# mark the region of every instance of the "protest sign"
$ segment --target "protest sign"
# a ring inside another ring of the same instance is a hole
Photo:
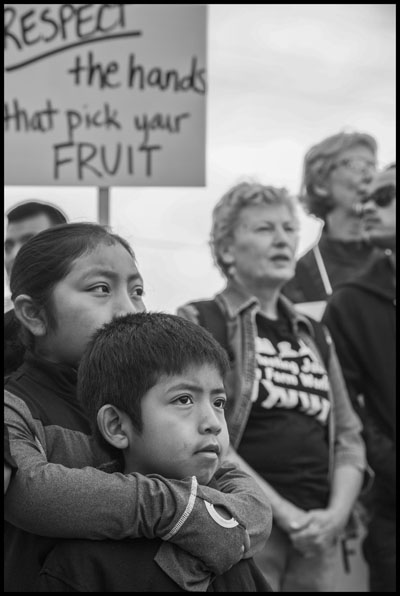
[[[5,156],[5,185],[154,186],[205,186],[206,77],[206,5],[84,4],[6,4],[4,10],[5,101],[4,106]]]

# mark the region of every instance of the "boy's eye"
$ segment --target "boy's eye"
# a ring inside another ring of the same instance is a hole
[[[217,398],[214,402],[214,406],[221,409],[225,409],[226,403],[226,398],[224,397],[220,397],[222,398]]]

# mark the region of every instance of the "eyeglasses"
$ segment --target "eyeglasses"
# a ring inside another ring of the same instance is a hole
[[[370,195],[363,198],[362,200],[362,204],[366,204],[370,201],[374,202],[376,206],[381,207],[385,207],[389,206],[396,197],[396,187],[393,185],[388,185],[378,189]]]
[[[376,162],[368,160],[364,158],[349,158],[347,159],[343,159],[333,164],[332,169],[334,169],[338,167],[343,166],[358,174],[364,173],[366,171],[370,171],[374,172],[376,169]]]

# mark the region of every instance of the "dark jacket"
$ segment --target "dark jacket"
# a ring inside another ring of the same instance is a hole
[[[181,592],[186,591],[164,572],[156,562],[157,552],[166,545],[159,539],[150,540],[138,538],[133,540],[112,541],[66,540],[59,543],[47,558],[41,571],[36,592],[125,592]],[[207,592],[264,592],[272,590],[255,564],[252,559],[240,561],[223,574],[214,578],[207,588]]]
[[[367,447],[367,457],[370,465],[375,473],[375,493],[378,499],[386,505],[395,505],[395,488],[396,474],[395,470],[396,400],[395,390],[396,380],[396,318],[394,274],[392,264],[387,256],[377,257],[367,270],[360,276],[338,287],[328,302],[323,321],[328,327],[334,340],[350,395],[364,422],[364,436]],[[364,408],[358,396],[363,398]]]
[[[298,260],[294,278],[284,286],[282,293],[294,303],[321,301],[327,300],[330,294],[324,284],[322,276],[326,273],[331,288],[335,289],[337,285],[353,279],[355,275],[359,275],[370,262],[377,250],[362,241],[350,241],[346,242],[330,238],[327,233],[323,232],[317,246],[313,247]],[[319,258],[323,261],[322,266]]]

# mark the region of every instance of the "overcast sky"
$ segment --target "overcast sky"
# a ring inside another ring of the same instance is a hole
[[[213,264],[208,246],[212,207],[226,190],[243,178],[254,178],[266,184],[285,186],[294,194],[299,192],[303,156],[308,148],[325,137],[343,130],[356,130],[371,133],[378,141],[380,166],[395,160],[395,4],[250,5],[208,5],[208,82],[207,117],[207,180],[205,188],[111,188],[110,223],[113,229],[132,243],[145,281],[147,308],[172,312],[185,301],[211,296],[223,286],[223,279]],[[21,200],[37,197],[60,205],[72,221],[94,221],[97,216],[97,189],[73,187],[5,187],[5,209]],[[320,229],[319,222],[303,214],[299,255],[315,242]]]

